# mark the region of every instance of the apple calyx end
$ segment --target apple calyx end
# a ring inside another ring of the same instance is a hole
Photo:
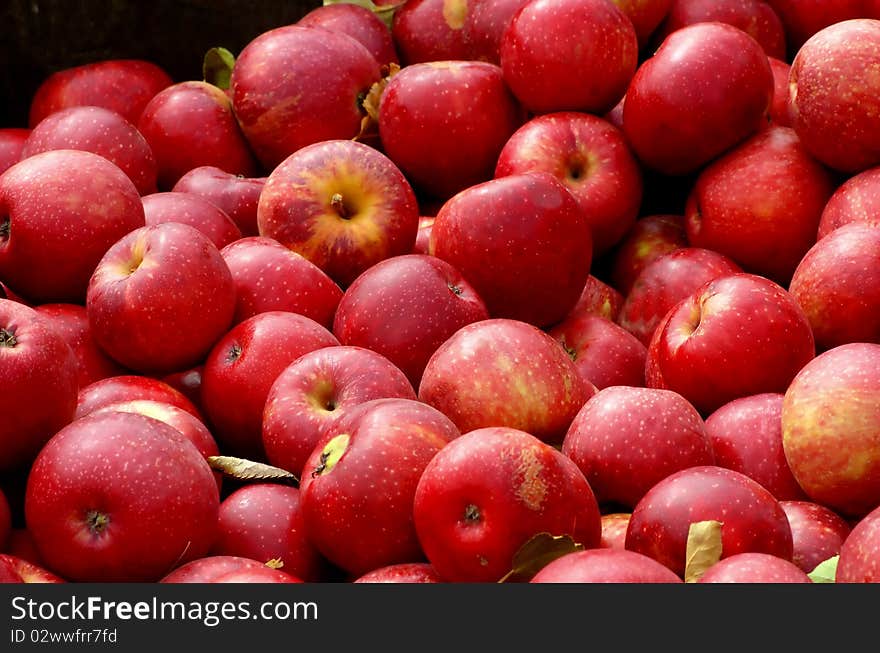
[[[0,347],[9,348],[14,348],[18,345],[17,339],[14,332],[6,329],[7,328],[0,328]]]
[[[450,282],[447,284],[447,288],[456,296],[459,297],[463,295],[464,291],[461,287]]]
[[[312,478],[327,474],[333,469],[347,449],[350,441],[350,434],[344,433],[335,436],[327,442],[320,455],[319,464],[312,470],[311,475]]]
[[[482,518],[481,511],[476,505],[472,504],[468,504],[465,508],[463,517],[466,523],[472,523],[479,522]]]
[[[234,343],[229,350],[226,357],[226,363],[232,363],[238,359],[241,355],[243,350],[240,344]]]
[[[106,530],[110,523],[110,519],[108,515],[96,510],[91,510],[86,513],[86,525],[90,533],[95,536],[99,536]]]
[[[11,227],[11,221],[9,216],[4,216],[0,221],[0,243],[4,242],[9,239]]]

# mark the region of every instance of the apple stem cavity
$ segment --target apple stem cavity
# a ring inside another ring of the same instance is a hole
[[[351,218],[354,213],[346,203],[341,193],[334,193],[331,198],[331,206],[341,218],[347,220]]]
[[[5,328],[0,328],[0,347],[13,348],[17,346],[17,339],[14,332],[10,331]]]
[[[86,523],[91,533],[92,534],[97,536],[104,532],[108,526],[110,522],[109,516],[101,512],[95,510],[87,511],[86,518]]]

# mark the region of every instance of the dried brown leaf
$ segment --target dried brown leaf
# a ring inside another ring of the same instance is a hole
[[[289,471],[266,464],[230,456],[209,456],[207,460],[212,469],[222,473],[225,477],[248,481],[269,481],[294,484],[298,483],[297,477]]]

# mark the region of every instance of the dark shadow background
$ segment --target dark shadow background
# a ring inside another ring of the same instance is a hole
[[[150,60],[164,68],[175,81],[201,79],[201,62],[205,51],[214,46],[224,46],[237,55],[248,42],[266,30],[295,22],[310,10],[320,5],[320,0],[0,0],[0,127],[26,127],[30,99],[40,83],[51,73],[65,68],[107,58],[138,58]]]

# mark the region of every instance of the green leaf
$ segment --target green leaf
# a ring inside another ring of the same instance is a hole
[[[555,536],[547,532],[543,532],[534,536],[521,546],[514,556],[511,570],[500,579],[498,583],[521,582],[528,582],[535,574],[552,561],[567,554],[584,550],[584,546],[576,542],[569,535]]]
[[[230,456],[210,456],[206,459],[213,470],[221,472],[224,476],[238,480],[251,481],[270,481],[280,483],[297,484],[299,479],[293,474],[286,470],[266,464]]]
[[[228,50],[221,47],[213,47],[206,52],[203,61],[203,80],[223,90],[227,90],[230,85],[232,71],[235,63],[235,56]]]
[[[367,8],[381,18],[388,28],[390,29],[392,25],[394,13],[404,4],[406,0],[401,0],[394,2],[377,5],[370,0],[323,0],[323,5],[344,4],[353,4]]]
[[[698,581],[705,571],[720,560],[722,555],[722,523],[714,520],[693,522],[689,527],[686,550],[686,562],[684,579],[686,583],[693,583]]]
[[[836,555],[818,564],[808,575],[814,583],[836,583],[836,573],[840,555]]]

